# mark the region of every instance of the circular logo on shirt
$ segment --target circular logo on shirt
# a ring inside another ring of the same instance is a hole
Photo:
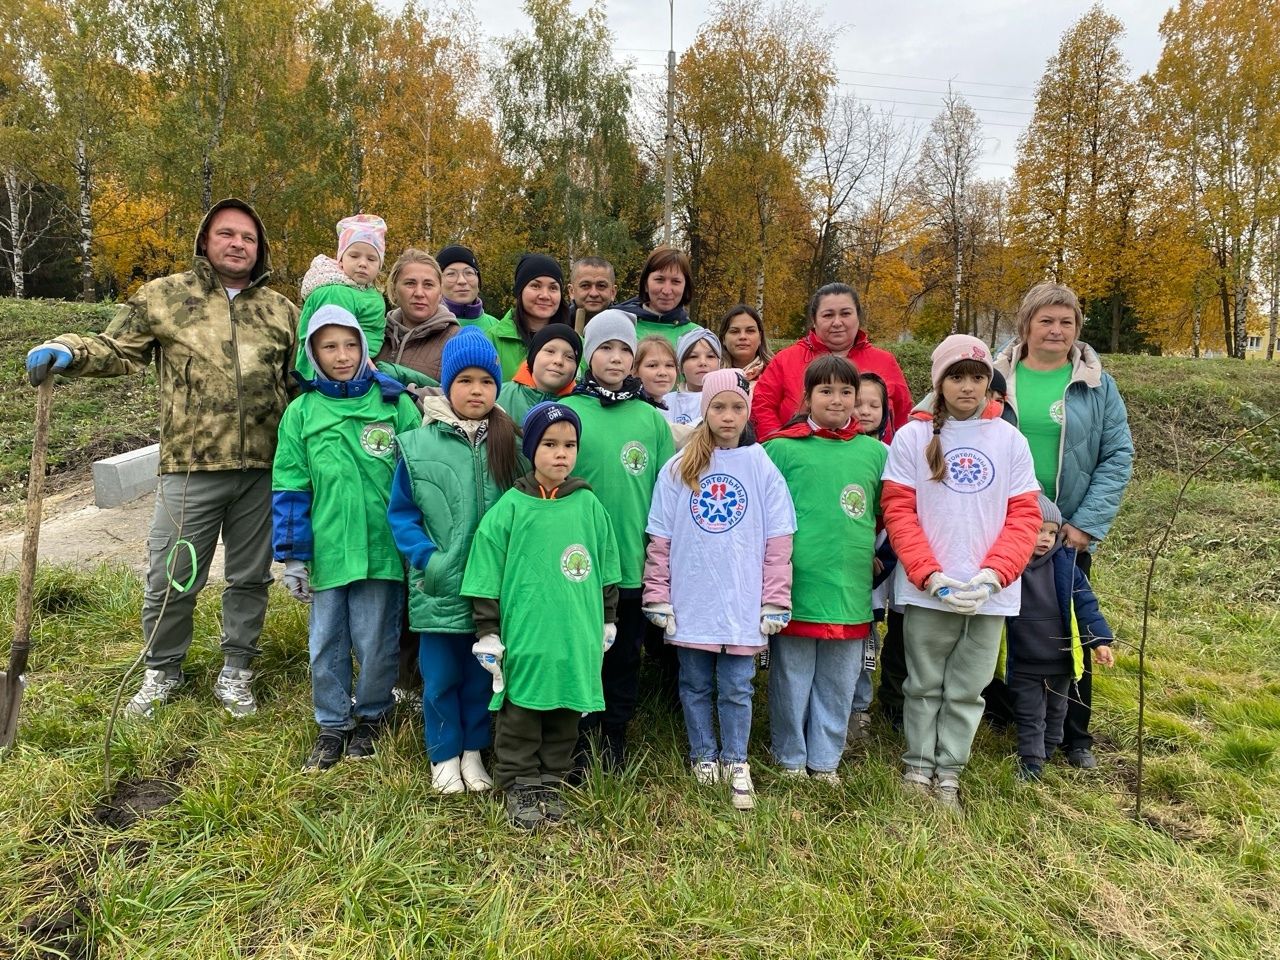
[[[1060,399],[1050,405],[1049,412],[1049,416],[1054,422],[1060,426],[1064,424],[1064,401]]]
[[[944,456],[945,472],[942,482],[951,490],[963,493],[977,493],[989,487],[994,480],[995,472],[990,459],[980,451],[966,447],[960,447],[947,452]]]
[[[374,422],[366,425],[361,432],[360,441],[362,448],[372,456],[387,457],[392,451],[394,436],[394,431],[391,424],[387,422]]]
[[[582,582],[589,577],[592,567],[591,557],[586,547],[581,544],[572,544],[566,547],[561,557],[561,569],[564,576],[572,582]]]
[[[844,487],[840,495],[840,506],[847,516],[853,519],[859,519],[865,515],[867,507],[867,497],[864,488],[854,482]]]
[[[693,521],[701,529],[710,533],[722,533],[731,529],[739,523],[745,514],[748,502],[746,491],[740,482],[730,475],[717,473],[708,475],[700,481],[699,490],[690,496],[690,508]]]
[[[675,416],[673,423],[684,425],[689,425],[693,423],[692,417],[682,413]]]
[[[645,470],[649,461],[649,453],[644,445],[638,441],[630,441],[621,448],[620,459],[625,470],[633,476],[640,476]]]

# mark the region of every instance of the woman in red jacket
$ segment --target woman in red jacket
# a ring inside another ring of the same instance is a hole
[[[906,424],[912,405],[910,391],[896,359],[888,351],[872,346],[866,333],[861,328],[862,309],[856,291],[844,283],[831,283],[818,288],[808,304],[808,332],[793,344],[778,353],[757,380],[753,391],[751,420],[761,441],[775,433],[801,408],[804,395],[804,373],[809,363],[818,356],[830,353],[847,356],[859,372],[877,373],[887,384],[893,424]],[[892,441],[891,429],[884,438],[885,443]]]

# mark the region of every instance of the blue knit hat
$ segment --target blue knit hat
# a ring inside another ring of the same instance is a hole
[[[580,419],[574,410],[567,406],[554,401],[542,401],[530,408],[523,421],[522,451],[527,459],[532,463],[535,451],[544,433],[552,424],[563,420],[571,423],[580,438],[581,432],[581,424]]]
[[[461,331],[447,341],[443,349],[441,361],[441,386],[447,398],[453,381],[460,372],[469,367],[476,367],[489,372],[497,384],[502,383],[502,373],[496,349],[490,340],[477,327],[464,327]]]

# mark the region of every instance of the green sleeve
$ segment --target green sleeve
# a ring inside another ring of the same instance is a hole
[[[597,528],[599,540],[599,552],[601,559],[601,581],[606,586],[619,584],[622,579],[618,546],[612,523],[606,510],[597,499]]]
[[[422,426],[422,415],[409,394],[405,393],[397,397],[395,420],[396,435],[400,435]]]
[[[662,428],[658,432],[656,447],[657,455],[657,462],[659,470],[675,455],[674,437],[668,422],[656,408],[652,408],[656,423]]]
[[[301,437],[302,403],[296,401],[287,407],[279,425],[277,446],[273,462],[272,491],[308,491],[312,488],[310,471]]]
[[[417,386],[440,387],[439,382],[423,373],[408,367],[386,361],[375,361],[375,365],[378,371],[391,378],[404,386],[413,385]]]

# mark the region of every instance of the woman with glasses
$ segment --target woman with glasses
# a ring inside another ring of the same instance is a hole
[[[497,322],[495,317],[485,312],[483,301],[480,296],[480,270],[475,255],[469,248],[459,245],[451,245],[441,249],[436,258],[442,272],[443,304],[463,326],[476,326],[485,333]]]

